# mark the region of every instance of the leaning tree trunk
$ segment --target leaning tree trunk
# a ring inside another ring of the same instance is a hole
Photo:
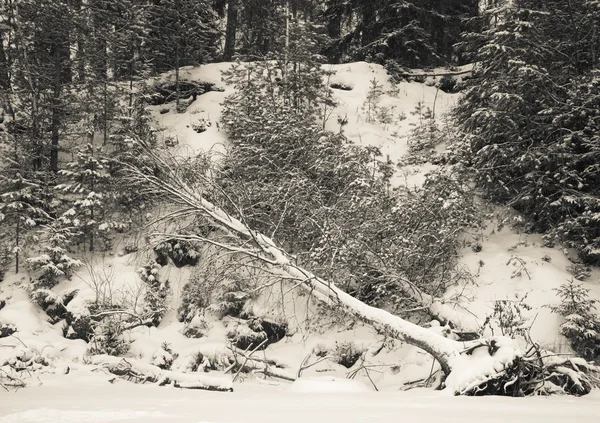
[[[224,243],[219,240],[196,234],[156,233],[151,235],[159,242],[169,239],[178,239],[205,243],[261,261],[271,272],[304,287],[314,298],[329,305],[334,305],[367,323],[379,331],[427,351],[438,361],[446,377],[446,387],[456,394],[506,394],[507,387],[514,386],[524,374],[540,369],[541,373],[534,375],[544,381],[548,371],[543,362],[538,363],[524,362],[523,355],[513,340],[505,337],[493,337],[481,340],[461,342],[450,339],[405,320],[384,310],[366,304],[344,292],[333,283],[322,279],[310,271],[295,264],[293,257],[277,245],[272,239],[248,227],[244,222],[205,198],[203,191],[208,189],[210,198],[220,198],[237,208],[228,196],[207,177],[201,174],[196,175],[196,182],[203,181],[203,187],[195,188],[187,184],[185,173],[178,170],[178,165],[146,149],[154,163],[154,169],[148,171],[129,166],[132,182],[139,186],[141,195],[156,195],[180,208],[165,218],[176,221],[188,216],[201,217],[226,232],[229,239],[239,239],[239,243]],[[572,363],[577,372],[576,376],[571,368],[561,372],[567,379],[565,386],[571,381],[578,383],[585,381],[586,385],[579,390],[578,386],[574,393],[588,393],[597,380],[588,378],[580,371],[585,362]],[[474,350],[485,347],[489,354],[482,360],[481,354],[472,355]],[[550,370],[551,377],[559,367],[564,369],[565,360]],[[518,388],[514,391],[518,396],[522,391]],[[538,393],[534,388],[529,393]],[[522,366],[528,366],[525,372]]]
[[[438,360],[445,374],[449,375],[463,360],[460,352],[476,344],[466,344],[446,338],[426,328],[419,326],[381,309],[367,305],[338,288],[334,283],[322,279],[308,270],[295,264],[292,256],[279,247],[268,237],[251,229],[245,224],[202,196],[200,191],[187,185],[183,178],[176,171],[176,165],[166,162],[164,158],[147,151],[160,171],[151,173],[130,166],[131,175],[145,193],[159,195],[173,204],[181,207],[181,212],[173,213],[172,217],[181,218],[184,214],[201,216],[244,242],[239,245],[224,244],[201,235],[165,234],[152,234],[157,238],[177,238],[206,243],[238,253],[244,254],[259,260],[269,267],[270,271],[299,282],[317,299],[331,305],[336,305],[371,325],[379,331],[388,334],[425,350]],[[206,186],[212,186],[212,182],[205,178]]]

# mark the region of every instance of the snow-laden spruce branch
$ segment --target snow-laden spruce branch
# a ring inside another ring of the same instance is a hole
[[[150,234],[156,243],[169,239],[177,239],[208,244],[224,250],[260,261],[272,275],[279,276],[283,279],[295,281],[316,299],[331,306],[340,308],[370,325],[380,332],[404,341],[428,352],[437,360],[446,376],[446,387],[454,394],[481,392],[499,380],[491,389],[493,393],[501,393],[507,387],[501,383],[503,378],[510,377],[510,381],[521,376],[520,367],[514,365],[524,357],[513,340],[505,337],[496,337],[466,342],[459,342],[442,336],[435,332],[412,323],[381,309],[367,305],[338,288],[333,282],[325,280],[297,264],[293,256],[280,247],[269,237],[250,228],[243,220],[243,214],[239,213],[240,218],[234,217],[213,201],[222,201],[233,210],[239,210],[228,195],[205,175],[194,175],[193,182],[199,186],[189,184],[176,161],[172,161],[166,156],[161,156],[151,151],[146,151],[156,166],[151,171],[128,166],[132,181],[147,194],[159,196],[181,210],[170,216],[182,217],[186,214],[196,217],[201,217],[227,234],[226,242],[220,237],[206,236],[201,234],[157,233]],[[482,355],[472,353],[484,347],[488,352]],[[538,364],[529,360],[530,367]],[[543,363],[540,367],[543,381]],[[566,375],[574,380],[567,370]]]

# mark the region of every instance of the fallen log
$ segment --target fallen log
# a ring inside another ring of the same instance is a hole
[[[438,361],[445,376],[444,384],[449,393],[469,395],[486,394],[517,396],[548,393],[544,387],[525,391],[520,382],[515,389],[506,389],[517,381],[527,383],[556,376],[548,375],[548,369],[542,359],[541,372],[533,375],[527,371],[527,364],[536,359],[528,357],[514,340],[503,336],[495,336],[484,339],[460,342],[446,338],[439,334],[378,308],[367,305],[343,291],[331,281],[323,279],[297,263],[296,258],[277,244],[273,239],[247,225],[241,212],[237,218],[219,206],[219,202],[237,208],[231,198],[204,173],[194,174],[193,186],[188,183],[191,179],[174,158],[169,162],[169,158],[145,148],[144,152],[153,162],[154,170],[128,165],[132,181],[140,187],[142,194],[155,196],[171,203],[177,210],[162,218],[162,222],[179,220],[185,217],[203,218],[210,225],[220,228],[225,235],[220,238],[202,233],[194,234],[154,233],[150,236],[157,244],[167,239],[176,239],[212,245],[232,255],[259,261],[270,274],[304,289],[314,299],[356,317],[380,332],[422,349],[430,354]],[[598,367],[572,361],[555,367],[551,370],[565,380],[559,386],[566,393],[580,395],[590,392],[593,387],[598,385]],[[443,305],[431,298],[427,305],[434,309]],[[510,380],[500,384],[508,376]]]
[[[203,374],[191,373],[187,373],[165,370],[153,365],[139,362],[140,361],[105,355],[97,355],[90,358],[92,364],[101,366],[114,375],[139,383],[154,383],[162,386],[171,384],[175,387],[190,389],[199,389],[224,392],[232,392],[233,390],[231,379],[224,377],[211,376]]]

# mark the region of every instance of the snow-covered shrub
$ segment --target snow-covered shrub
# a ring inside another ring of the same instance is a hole
[[[184,286],[181,295],[181,303],[178,312],[178,318],[180,322],[190,321],[196,316],[200,315],[204,309],[211,304],[213,294],[216,287],[210,283],[210,281],[203,278],[199,272],[195,272]]]
[[[454,93],[460,91],[460,86],[457,81],[453,76],[448,74],[441,77],[436,86],[442,91],[446,93]]]
[[[195,132],[200,133],[205,132],[208,128],[212,126],[212,122],[209,119],[201,118],[200,119],[192,124],[192,128]]]
[[[45,311],[47,315],[51,318],[53,322],[57,322],[63,319],[67,312],[62,298],[52,291],[44,288],[43,288],[33,290],[30,294],[31,301]]]
[[[152,364],[164,370],[170,370],[173,364],[174,360],[177,360],[178,354],[174,353],[169,343],[165,342],[161,346],[161,348],[154,353],[152,359],[151,364]]]
[[[145,282],[146,286],[143,309],[144,314],[151,317],[154,326],[158,326],[163,317],[166,312],[166,302],[169,292],[169,285],[168,280],[162,281],[159,276],[159,272],[161,265],[155,262],[153,262],[137,270],[141,280]]]
[[[203,332],[200,328],[193,326],[189,326],[184,329],[183,334],[184,336],[188,338],[199,339],[205,336]]]
[[[257,332],[248,327],[248,324],[240,323],[227,332],[227,337],[234,346],[242,350],[253,350],[260,346],[260,350],[266,349],[267,344],[267,335],[262,331]]]
[[[210,370],[210,363],[206,357],[202,353],[198,351],[190,356],[190,358],[185,369],[186,371],[191,372],[203,371],[206,372]]]
[[[197,316],[202,315],[206,309],[220,318],[226,316],[239,316],[245,304],[252,297],[248,294],[251,282],[248,277],[240,274],[234,266],[219,264],[216,256],[205,259],[202,266],[197,267],[186,284],[183,288],[181,304],[178,310],[178,319],[182,322],[189,322]]]
[[[122,314],[117,313],[103,317],[100,321],[93,323],[94,332],[89,341],[88,350],[91,354],[105,354],[119,356],[128,352],[130,348],[130,343],[123,337],[124,327],[130,323]]]
[[[342,342],[336,343],[335,349],[332,350],[331,353],[334,361],[343,366],[347,368],[350,368],[361,358],[365,351],[364,349],[359,347],[351,341],[346,341]]]
[[[588,279],[591,275],[591,268],[585,264],[579,263],[573,263],[567,267],[567,271],[569,271],[575,279],[582,281]]]
[[[154,248],[157,257],[156,260],[159,264],[164,266],[168,264],[168,259],[170,258],[176,267],[182,267],[187,265],[194,266],[197,264],[200,257],[195,245],[188,241],[172,239],[174,240],[163,241]]]
[[[253,317],[248,320],[248,327],[256,332],[264,332],[267,337],[267,345],[270,344],[275,343],[283,339],[286,335],[288,330],[288,326],[286,322],[280,322],[265,318]]]
[[[584,288],[581,284],[577,284],[572,278],[568,282],[560,286],[556,291],[562,303],[549,307],[552,311],[564,317],[565,321],[560,327],[560,332],[569,340],[574,351],[582,357],[588,360],[592,360],[597,359],[600,355],[600,316],[595,312],[597,301],[589,297],[589,289]]]
[[[17,330],[16,326],[12,324],[0,323],[0,338],[8,337],[9,336],[17,332]]]
[[[530,320],[526,315],[532,308],[525,302],[527,295],[521,298],[498,300],[494,301],[494,306],[493,313],[487,317],[481,329],[482,333],[488,327],[492,335],[495,335],[495,331],[499,330],[501,335],[513,338],[520,336],[525,336],[529,330]]]

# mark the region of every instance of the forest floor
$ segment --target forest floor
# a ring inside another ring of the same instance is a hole
[[[433,369],[431,357],[417,348],[384,339],[371,328],[358,323],[338,321],[336,315],[319,321],[320,326],[310,334],[301,330],[264,350],[267,357],[275,359],[289,372],[295,374],[308,354],[319,346],[333,347],[351,341],[368,352],[369,365],[382,367],[376,371],[357,373],[354,381],[345,380],[351,370],[327,361],[309,368],[296,383],[249,377],[235,382],[232,394],[139,385],[117,379],[97,366],[83,365],[86,347],[84,341],[64,339],[60,322],[52,325],[42,311],[31,304],[24,289],[27,274],[8,274],[0,289],[0,298],[9,299],[0,313],[0,321],[18,326],[18,336],[0,339],[0,361],[24,351],[43,352],[52,362],[52,369],[30,377],[27,388],[10,393],[0,389],[0,422],[221,422],[225,423],[276,422],[387,422],[405,418],[412,421],[511,422],[595,422],[600,414],[600,391],[581,398],[558,397],[517,399],[497,398],[457,398],[429,389],[402,391],[407,382],[428,378]],[[568,342],[557,333],[562,320],[545,306],[558,303],[554,290],[571,277],[569,251],[545,248],[539,235],[518,233],[503,221],[505,214],[499,213],[486,228],[470,234],[469,246],[464,249],[460,263],[472,276],[471,282],[451,287],[443,298],[453,305],[451,319],[467,330],[477,331],[492,312],[497,301],[525,302],[531,307],[522,311],[533,340],[555,352],[569,352]],[[338,117],[348,120],[342,129],[345,135],[358,144],[379,146],[383,155],[396,162],[408,153],[409,134],[423,118],[425,108],[435,109],[442,130],[452,130],[441,119],[457,101],[459,94],[447,94],[437,89],[431,77],[423,83],[405,81],[394,87],[382,67],[362,62],[330,67],[335,73],[330,82],[347,88],[333,90],[338,104],[325,124],[328,129],[339,132]],[[221,103],[233,90],[221,81],[221,74],[230,64],[214,64],[182,70],[182,79],[213,83],[224,90],[201,94],[184,113],[175,113],[174,104],[153,107],[161,142],[175,136],[178,154],[189,155],[199,151],[213,151],[218,161],[228,141],[218,124]],[[194,354],[201,352],[215,360],[228,354],[225,334],[238,324],[234,321],[208,320],[210,328],[201,340],[183,337],[184,324],[176,319],[182,288],[193,270],[168,266],[161,270],[171,283],[170,310],[157,328],[140,327],[129,332],[131,347],[128,355],[149,364],[155,361],[164,341],[178,354],[172,368],[184,370]],[[96,257],[94,266],[79,270],[75,277],[52,288],[59,295],[79,288],[79,295],[69,304],[70,312],[94,296],[90,274],[101,269],[114,283],[114,291],[124,295],[139,295],[138,256],[118,256]],[[378,101],[378,108],[389,108],[393,122],[384,124],[366,118],[364,106],[373,78],[382,85],[383,92]],[[393,185],[420,186],[436,164],[400,167]],[[294,296],[286,312],[299,318],[297,329],[305,324],[313,310],[306,300]],[[584,284],[594,298],[600,299],[600,269],[593,269]],[[256,315],[269,314],[269,296],[265,296],[253,306]],[[200,118],[212,124],[199,134],[192,128]],[[372,384],[381,391],[373,392]]]

